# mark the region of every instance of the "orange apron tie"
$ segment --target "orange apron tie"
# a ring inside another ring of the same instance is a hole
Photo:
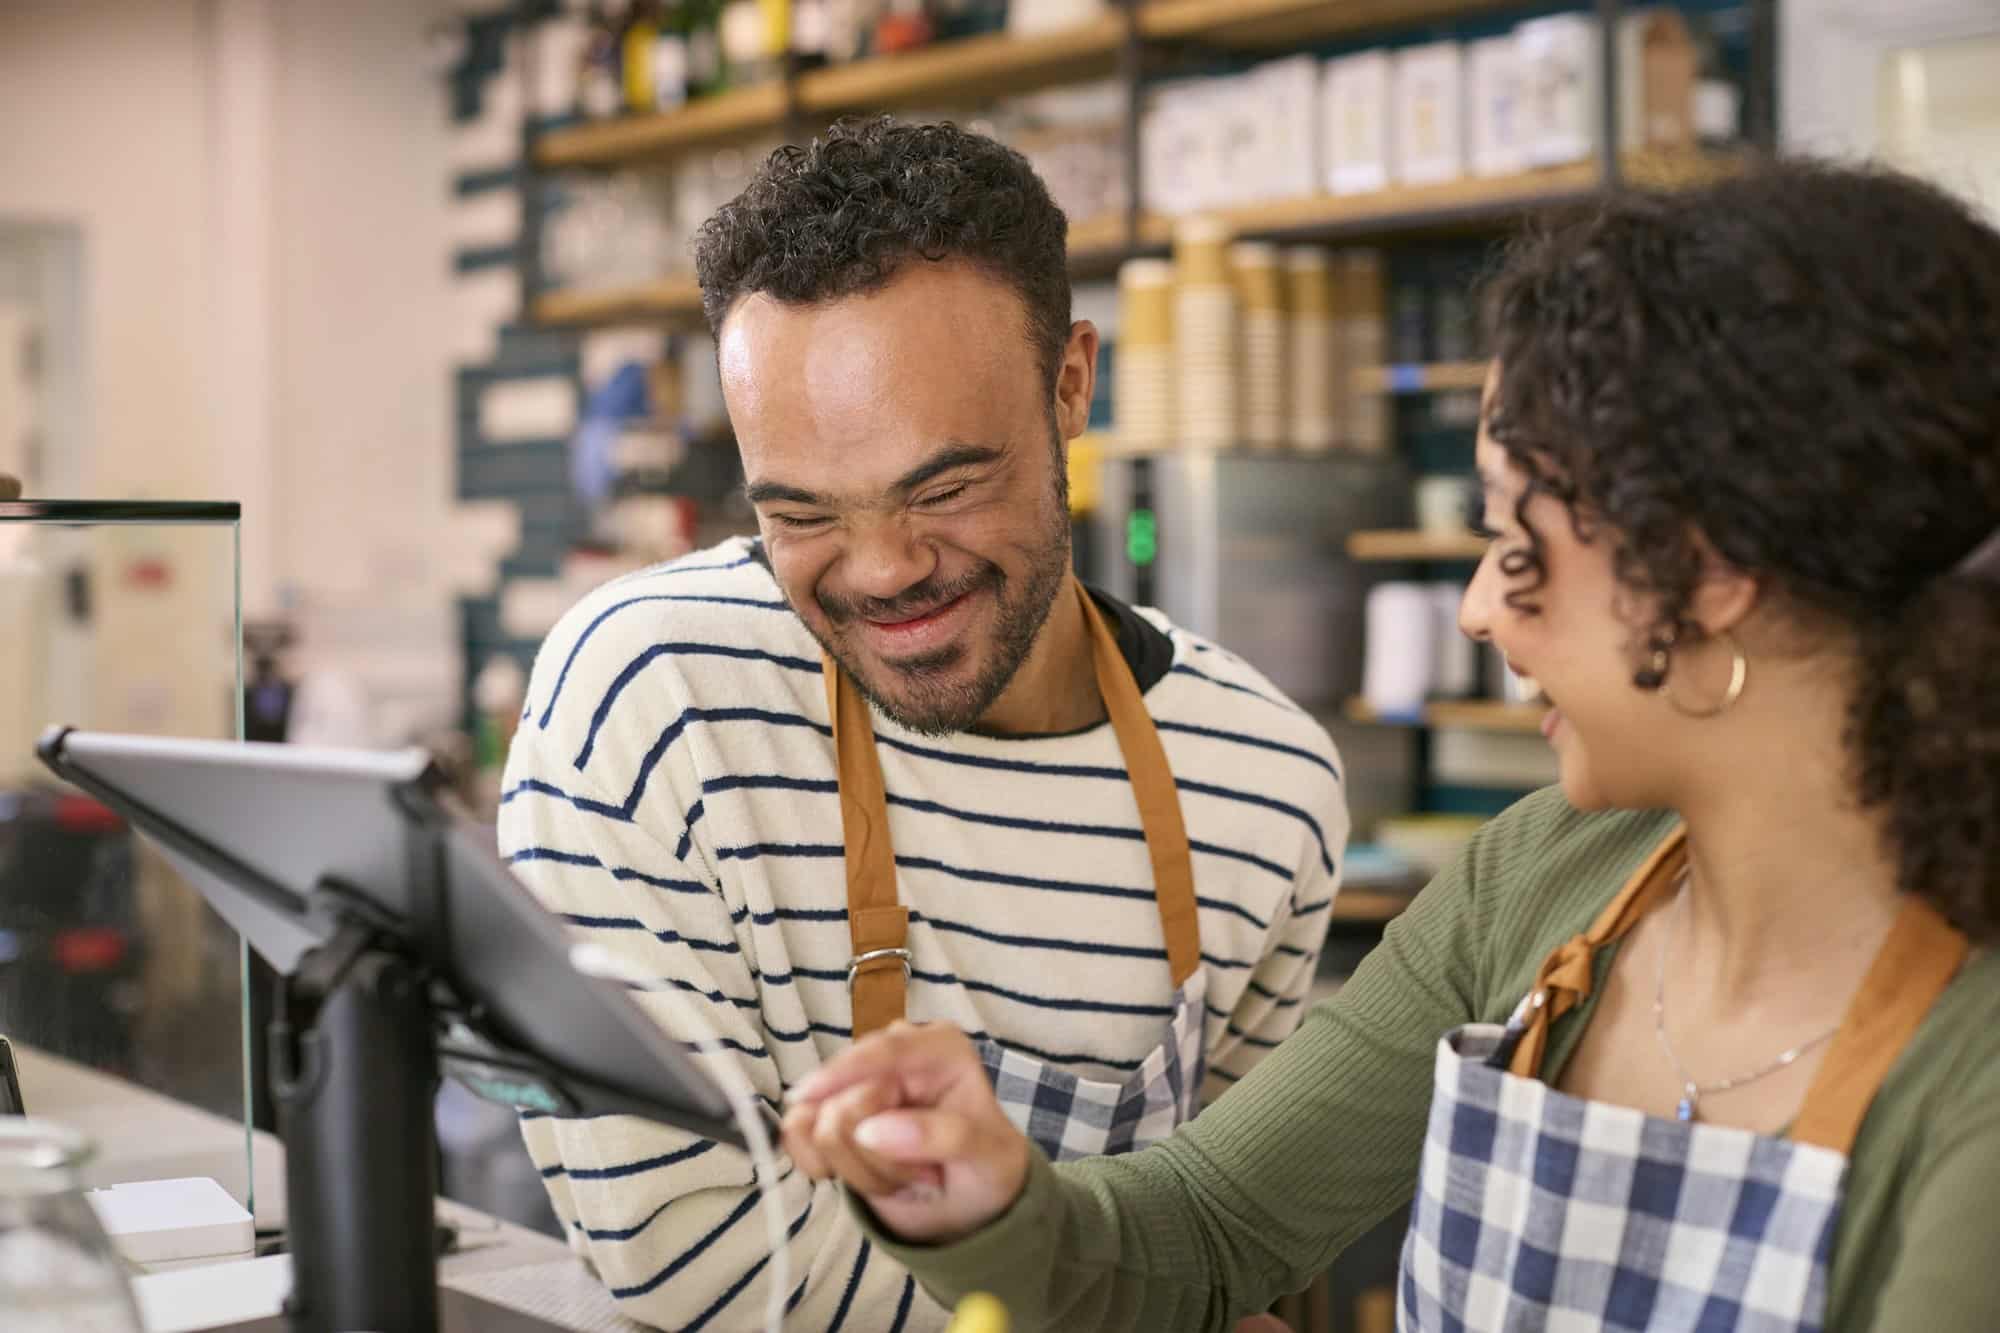
[[[1790,1132],[1791,1140],[1849,1154],[1866,1111],[1901,1051],[1956,974],[1970,949],[1967,939],[1924,900],[1907,894],[1894,923],[1857,991],[1812,1082]],[[1520,1039],[1509,1063],[1509,1072],[1523,1078],[1539,1078],[1552,1023],[1587,999],[1593,986],[1593,958],[1597,950],[1623,937],[1645,916],[1671,900],[1687,863],[1685,827],[1673,831],[1638,869],[1587,930],[1552,951],[1538,970]]]

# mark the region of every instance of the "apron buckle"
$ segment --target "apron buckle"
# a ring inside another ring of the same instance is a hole
[[[867,951],[851,958],[848,968],[846,982],[848,993],[852,993],[856,977],[863,969],[871,964],[892,958],[900,963],[906,985],[912,976],[912,952],[905,948],[886,948]]]

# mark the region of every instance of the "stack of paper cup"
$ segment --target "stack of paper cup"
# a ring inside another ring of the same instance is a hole
[[[1327,251],[1312,247],[1287,248],[1283,256],[1287,319],[1286,440],[1295,449],[1311,452],[1327,451],[1337,443],[1340,426],[1340,405],[1344,398],[1336,323],[1332,263]]]
[[[1226,254],[1228,233],[1218,221],[1196,218],[1182,224],[1176,231],[1174,253],[1176,287],[1174,320],[1179,442],[1188,449],[1226,449],[1237,443],[1238,416],[1237,349],[1237,307]]]
[[[1374,250],[1350,250],[1341,252],[1337,289],[1338,316],[1343,330],[1341,353],[1346,424],[1343,435],[1346,446],[1361,453],[1380,454],[1390,447],[1390,401],[1384,393],[1357,391],[1353,378],[1357,370],[1383,365],[1386,351],[1386,280],[1382,256]]]
[[[1240,442],[1257,449],[1276,450],[1286,444],[1286,377],[1284,279],[1278,248],[1267,243],[1243,242],[1229,247],[1228,258],[1238,301],[1240,325],[1239,342]]]
[[[1120,268],[1120,327],[1115,351],[1113,390],[1116,440],[1120,453],[1142,453],[1171,449],[1176,439],[1176,412],[1173,266],[1166,260],[1134,258]]]
[[[1381,718],[1406,719],[1418,715],[1431,689],[1437,649],[1437,602],[1428,585],[1411,582],[1384,582],[1371,589],[1365,603],[1363,698]]]

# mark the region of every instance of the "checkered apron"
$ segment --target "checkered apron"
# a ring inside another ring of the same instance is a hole
[[[1175,998],[1161,1040],[1123,1083],[1093,1081],[988,1040],[978,1046],[1001,1103],[1015,1123],[1055,1160],[1128,1151],[1161,1140],[1196,1112],[1205,1075],[1204,1025],[1207,977],[1200,963],[1199,927],[1190,851],[1173,776],[1144,700],[1110,630],[1080,582],[1070,581],[1089,633],[1096,680],[1130,777],[1149,854]],[[856,1039],[903,1017],[912,956],[907,944],[907,912],[899,902],[881,771],[868,703],[829,657],[823,663],[837,759],[853,956],[847,973]]]
[[[1205,1075],[1204,1017],[1207,973],[1198,970],[1178,989],[1163,1040],[1145,1058],[1138,1069],[1122,1083],[1092,1081],[985,1039],[976,1044],[998,1099],[1010,1119],[1054,1161],[1130,1152],[1162,1140],[1198,1112]]]
[[[1909,898],[1831,1045],[1787,1140],[1695,1121],[1662,1120],[1629,1108],[1567,1096],[1536,1079],[1551,1010],[1571,1007],[1582,995],[1551,999],[1579,977],[1588,986],[1589,955],[1666,899],[1684,859],[1684,835],[1676,833],[1592,929],[1557,951],[1509,1024],[1461,1026],[1439,1041],[1426,1144],[1401,1266],[1397,1327],[1404,1330],[1500,1333],[1604,1329],[1784,1333],[1824,1328],[1829,1265],[1852,1138],[1882,1078],[1964,957],[1965,939],[1920,901]]]

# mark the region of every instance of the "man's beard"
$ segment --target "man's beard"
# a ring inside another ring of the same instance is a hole
[[[891,599],[847,598],[816,592],[815,601],[832,626],[847,627],[862,619],[896,621],[915,611],[939,609],[962,597],[990,591],[998,608],[990,658],[971,680],[954,680],[950,675],[974,645],[964,641],[891,664],[877,662],[873,669],[890,673],[906,693],[900,698],[888,697],[882,681],[872,679],[855,657],[815,631],[815,636],[872,705],[903,727],[923,735],[942,736],[971,729],[997,701],[1023,664],[1065,583],[1070,551],[1070,533],[1066,503],[1055,504],[1033,551],[1027,576],[1016,585],[998,566],[986,561],[950,583],[929,579]]]

